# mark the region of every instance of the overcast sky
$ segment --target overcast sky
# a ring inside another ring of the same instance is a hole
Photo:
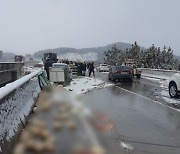
[[[180,0],[0,0],[0,50],[6,52],[23,53],[33,53],[39,50],[50,48],[67,47],[73,47],[78,48],[104,46],[111,43],[122,42],[132,43],[136,40],[141,46],[148,47],[152,44],[163,47],[163,45],[170,46],[173,48],[175,54],[180,55]]]

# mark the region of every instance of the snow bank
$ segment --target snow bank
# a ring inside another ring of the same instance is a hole
[[[161,94],[164,101],[171,104],[180,104],[180,99],[176,99],[170,98],[169,94],[168,83],[169,85],[169,80],[165,80],[164,82],[161,82],[161,86],[159,86],[163,88],[162,89]]]
[[[93,89],[96,88],[101,88],[109,86],[113,85],[112,84],[106,83],[103,81],[95,78],[83,77],[81,78],[73,79],[73,80],[69,86],[65,87],[67,89],[77,95],[80,94],[88,92],[88,91]]]
[[[180,106],[180,99],[176,99],[170,98],[168,90],[162,90],[161,94],[164,101],[170,104],[179,104]],[[179,111],[180,111],[180,110],[179,109]]]
[[[41,69],[35,71],[34,72],[19,79],[13,82],[8,84],[5,86],[1,88],[0,89],[0,99],[1,99],[11,92],[19,87],[28,81],[39,73],[40,73]]]
[[[167,80],[171,77],[169,76],[167,76],[162,74],[162,75],[153,74],[143,73],[142,71],[142,77],[146,77],[150,79],[150,78],[159,79]]]
[[[176,104],[180,105],[180,99],[174,99],[170,98],[169,93],[168,84],[169,86],[169,80],[172,74],[179,72],[177,71],[167,70],[163,70],[157,69],[159,70],[151,69],[145,69],[147,70],[142,70],[142,78],[148,79],[149,80],[153,80],[154,82],[158,82],[160,83],[160,87],[162,88],[161,94],[162,98],[166,103],[171,104]],[[179,109],[178,111],[180,111]]]

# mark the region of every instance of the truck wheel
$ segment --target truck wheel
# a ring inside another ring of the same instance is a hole
[[[169,89],[169,94],[171,98],[177,98],[178,97],[177,88],[176,84],[173,82],[171,84],[170,82]]]
[[[141,78],[141,74],[138,74],[136,75],[138,80],[139,79]]]

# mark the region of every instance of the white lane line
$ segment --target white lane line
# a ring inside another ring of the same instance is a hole
[[[164,107],[168,107],[178,112],[180,112],[180,109],[176,109],[172,107],[162,103],[158,101],[155,101],[151,99],[136,93],[125,89],[117,86],[115,84],[115,87],[120,88],[122,90],[132,94],[140,97],[147,100],[152,102],[155,103],[162,105],[164,105]]]

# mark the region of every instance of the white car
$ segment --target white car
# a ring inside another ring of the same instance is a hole
[[[97,66],[97,71],[102,72],[109,72],[109,66],[106,64],[100,64],[98,68]]]
[[[169,94],[171,98],[177,98],[179,96],[180,92],[180,73],[175,73],[177,74],[172,75],[170,79],[169,86]]]

